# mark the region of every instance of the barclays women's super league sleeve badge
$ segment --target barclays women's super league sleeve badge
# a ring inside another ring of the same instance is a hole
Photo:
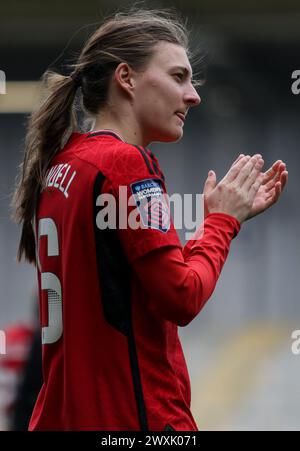
[[[170,211],[167,198],[167,194],[164,192],[161,181],[156,179],[146,179],[130,184],[132,196],[133,196],[137,207],[140,214],[143,225],[148,228],[156,229],[164,233],[168,231],[170,227]]]

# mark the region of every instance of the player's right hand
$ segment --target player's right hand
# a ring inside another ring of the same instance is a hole
[[[210,171],[204,186],[204,195],[205,217],[210,213],[225,213],[234,217],[241,223],[245,221],[248,216],[253,204],[254,199],[258,190],[263,182],[265,175],[261,171],[264,161],[259,153],[251,157],[249,155],[245,156],[240,155],[223,179],[218,184],[216,180],[216,175],[214,171]]]

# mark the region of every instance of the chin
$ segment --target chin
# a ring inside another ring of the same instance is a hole
[[[162,142],[175,142],[179,141],[182,137],[183,135],[183,131],[182,127],[171,130],[166,130],[163,132],[159,134],[159,138],[155,139],[155,141]]]

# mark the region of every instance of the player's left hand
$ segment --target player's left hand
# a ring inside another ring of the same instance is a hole
[[[277,202],[279,198],[283,191],[288,179],[288,172],[285,163],[281,160],[277,160],[265,174],[265,178],[256,195],[253,202],[252,208],[246,220],[250,219],[265,211]]]

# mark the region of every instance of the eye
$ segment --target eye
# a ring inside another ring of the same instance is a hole
[[[178,77],[176,78],[180,80],[181,81],[182,81],[184,77],[183,73],[178,73],[174,74],[174,77]]]

